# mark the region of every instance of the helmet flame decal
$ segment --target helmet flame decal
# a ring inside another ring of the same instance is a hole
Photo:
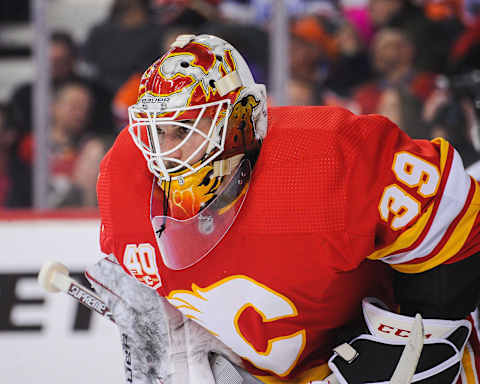
[[[192,42],[183,48],[176,48],[171,51],[171,55],[182,54],[186,54],[194,56],[194,61],[190,64],[201,68],[206,75],[211,68],[212,68],[216,60],[215,56],[206,45],[194,42]]]
[[[228,65],[229,69],[230,70],[226,71],[224,75],[233,71],[236,70],[236,66],[232,56],[231,50],[225,50],[224,58],[224,62]],[[222,64],[222,68],[224,69],[224,67]]]
[[[184,180],[183,185],[176,180],[162,181],[161,188],[166,191],[171,191],[168,195],[169,215],[180,220],[189,218],[193,216],[197,213],[213,199],[216,197],[216,192],[220,184],[219,178],[213,176],[213,167],[208,165],[195,174]],[[154,190],[155,199],[152,199],[152,213],[154,216],[164,214],[163,209],[163,199],[165,198],[158,190]]]
[[[196,42],[192,42],[181,48],[175,48],[171,50],[164,56],[153,64],[145,73],[141,80],[138,101],[147,94],[154,97],[165,97],[177,95],[188,101],[183,107],[188,107],[192,101],[201,99],[205,102],[209,102],[220,97],[214,85],[216,81],[235,70],[236,66],[231,52],[228,48],[215,54],[211,47]],[[227,97],[234,103],[240,90]]]

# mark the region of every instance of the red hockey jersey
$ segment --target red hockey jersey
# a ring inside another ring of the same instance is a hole
[[[357,116],[343,109],[326,107],[281,107],[270,109],[268,132],[255,168],[244,204],[238,217],[224,238],[204,259],[187,269],[176,271],[166,268],[162,261],[150,220],[151,196],[154,179],[126,130],[122,131],[102,163],[98,186],[98,196],[101,215],[101,249],[106,254],[113,254],[129,273],[164,296],[187,316],[193,318],[217,336],[245,360],[254,374],[262,375],[264,382],[275,382],[274,377],[290,379],[296,384],[324,378],[327,373],[325,364],[337,339],[338,330],[359,316],[361,299],[366,296],[376,296],[388,302],[391,298],[390,270],[386,263],[405,273],[421,272],[442,264],[462,259],[480,250],[478,215],[480,199],[478,184],[465,173],[458,153],[444,140],[412,140],[387,119],[375,115]],[[382,259],[386,264],[368,260]]]

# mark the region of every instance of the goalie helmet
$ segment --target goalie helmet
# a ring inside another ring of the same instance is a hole
[[[178,253],[185,244],[184,236],[186,232],[193,235],[198,228],[198,243],[195,249],[203,255],[225,234],[235,218],[246,195],[251,171],[267,129],[266,91],[264,85],[256,84],[245,61],[237,50],[226,41],[212,35],[180,35],[172,44],[170,50],[148,68],[141,79],[137,103],[129,107],[129,131],[135,143],[145,157],[149,170],[156,176],[160,189],[153,192],[164,196],[152,200],[152,223],[159,236],[159,245],[165,263],[175,269],[181,269],[203,257],[189,247],[185,250],[186,260]]]
[[[130,132],[134,141],[146,158],[149,169],[161,181],[180,180],[180,183],[206,166],[258,148],[266,132],[266,124],[265,87],[255,83],[252,75],[245,61],[236,49],[224,40],[210,35],[179,35],[170,50],[148,68],[141,79],[137,103],[129,108]],[[176,125],[184,129],[185,135],[175,146],[168,148],[164,147],[158,136],[159,126]],[[203,138],[198,146],[184,155],[181,160],[173,155],[186,148],[186,144],[197,134]],[[200,121],[207,118],[211,123],[207,130],[202,132],[199,128]],[[229,168],[228,163],[216,164],[216,168]]]

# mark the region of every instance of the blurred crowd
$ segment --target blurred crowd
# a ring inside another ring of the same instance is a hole
[[[462,155],[465,165],[479,174],[480,146],[480,2],[476,0],[285,0],[289,14],[290,37],[288,55],[290,78],[287,91],[290,105],[339,105],[358,113],[378,113],[388,117],[414,138],[429,139],[440,136],[448,139]],[[140,76],[152,61],[163,53],[179,33],[210,33],[226,38],[244,54],[258,82],[269,83],[269,33],[272,17],[272,1],[265,0],[113,0],[108,18],[91,29],[86,40],[80,44],[74,41],[68,31],[52,31],[49,51],[52,93],[50,114],[49,149],[50,176],[48,198],[49,208],[76,207],[96,207],[95,186],[99,163],[119,131],[128,122],[127,108],[136,101]],[[0,206],[8,208],[27,208],[32,206],[32,167],[34,146],[32,128],[32,83],[18,85],[5,105],[0,105]],[[270,94],[270,104],[275,105],[275,98]]]

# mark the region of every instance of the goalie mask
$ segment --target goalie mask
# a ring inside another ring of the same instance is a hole
[[[174,244],[173,227],[185,243],[185,235],[192,232],[192,223],[201,219],[193,226],[202,227],[199,240],[205,244],[205,236],[210,237],[211,249],[221,239],[231,225],[246,195],[251,171],[267,129],[266,94],[264,85],[256,84],[246,62],[235,48],[220,38],[209,35],[180,35],[172,44],[170,50],[147,69],[141,80],[138,101],[129,108],[130,134],[145,158],[149,169],[155,176],[163,197],[152,199],[152,221],[166,265],[174,269],[183,269],[205,256],[197,255],[181,262],[182,257],[170,255],[177,248]],[[231,188],[231,183],[236,183],[243,188]]]

